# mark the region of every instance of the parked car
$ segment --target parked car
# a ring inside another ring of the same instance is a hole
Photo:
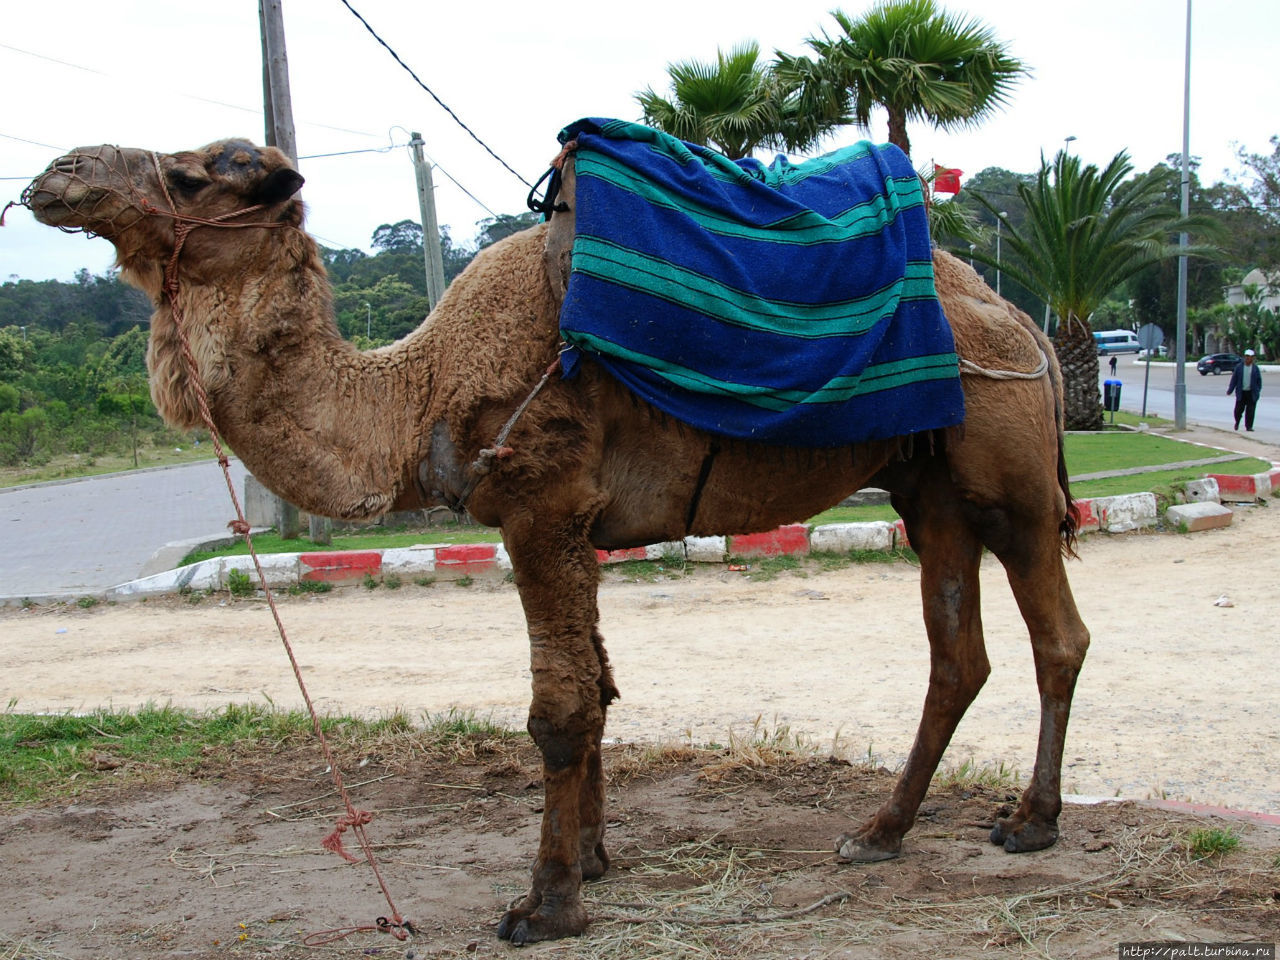
[[[1236,367],[1242,363],[1242,358],[1236,354],[1228,353],[1218,353],[1202,357],[1197,364],[1197,370],[1203,377],[1211,372],[1216,375],[1225,372],[1229,373],[1234,371]]]

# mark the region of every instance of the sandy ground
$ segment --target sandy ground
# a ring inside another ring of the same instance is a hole
[[[1195,534],[1094,535],[1083,542],[1081,561],[1069,564],[1073,588],[1094,640],[1076,694],[1064,766],[1064,790],[1093,796],[1164,797],[1280,814],[1280,691],[1270,574],[1280,562],[1280,504],[1239,509],[1232,528]],[[779,577],[759,584],[719,567],[679,580],[604,583],[601,590],[602,625],[623,697],[611,710],[606,736],[622,741],[725,742],[730,735],[749,736],[757,719],[771,730],[783,725],[855,757],[871,752],[892,767],[909,750],[928,678],[927,646],[919,613],[918,572],[905,562]],[[212,597],[196,606],[180,599],[83,611],[70,606],[0,611],[0,693],[21,712],[127,708],[148,702],[200,708],[268,699],[284,708],[302,704],[265,604]],[[466,589],[448,583],[373,592],[351,587],[325,597],[286,599],[282,612],[312,694],[324,711],[369,714],[400,708],[415,714],[458,708],[521,727],[530,691],[525,634],[516,591],[508,584],[479,582]],[[1031,768],[1039,718],[1030,648],[999,564],[989,557],[983,566],[984,618],[993,674],[958,730],[945,761]]]

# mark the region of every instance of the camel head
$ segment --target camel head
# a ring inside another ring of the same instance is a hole
[[[281,151],[273,147],[260,148],[242,139],[228,139],[194,150],[168,154],[106,145],[79,148],[53,162],[25,190],[21,199],[39,221],[69,232],[83,232],[104,237],[116,247],[117,258],[127,277],[158,300],[163,269],[175,247],[175,226],[180,222],[277,223],[300,226],[303,214],[301,202],[293,196],[304,182]],[[222,229],[194,228],[186,245],[185,261],[225,274],[229,264],[217,264],[220,251],[238,247],[240,257],[253,240],[243,235],[229,245]],[[264,234],[271,231],[237,229],[236,234]]]

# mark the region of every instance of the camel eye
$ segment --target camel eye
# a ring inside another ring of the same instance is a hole
[[[169,175],[169,179],[172,186],[188,194],[193,194],[209,184],[209,180],[189,175],[179,170],[174,170]]]

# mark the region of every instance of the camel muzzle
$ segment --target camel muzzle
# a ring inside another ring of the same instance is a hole
[[[53,161],[40,176],[25,188],[19,202],[30,210],[38,221],[67,232],[80,232],[112,238],[146,215],[138,204],[138,193],[134,183],[134,169],[138,160],[130,155],[146,156],[139,151],[125,151],[110,145],[78,149]]]

